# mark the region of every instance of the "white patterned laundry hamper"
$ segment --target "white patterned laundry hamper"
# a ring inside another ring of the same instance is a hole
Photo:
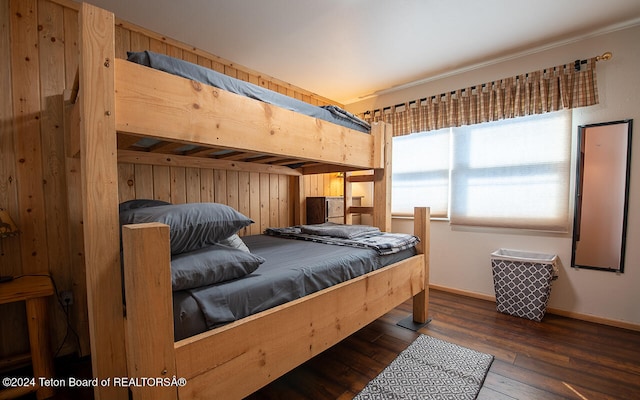
[[[491,254],[491,259],[497,311],[507,314],[540,322],[544,317],[551,290],[551,283],[557,276],[557,256],[548,254],[527,252],[523,251],[504,249],[499,249]]]

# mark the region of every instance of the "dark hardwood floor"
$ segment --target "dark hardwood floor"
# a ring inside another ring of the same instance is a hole
[[[430,294],[430,314],[433,321],[418,332],[486,353],[493,354],[495,358],[478,398],[485,400],[518,399],[589,399],[640,399],[640,332],[621,329],[548,314],[541,323],[497,313],[493,302],[432,290]],[[417,337],[418,333],[394,325],[411,312],[410,303],[405,303],[380,319],[251,396],[250,400],[279,399],[351,399],[356,394]]]
[[[523,399],[545,400],[550,399],[640,399],[640,332],[621,329],[548,314],[541,323],[497,313],[493,302],[432,290],[430,312],[433,321],[419,332],[425,334],[493,355],[495,359],[478,398],[484,400]],[[249,400],[282,399],[350,399],[355,395],[417,337],[418,333],[397,326],[396,322],[410,314],[411,304],[407,302],[338,344],[249,397]],[[85,360],[58,367],[58,376],[88,376],[90,367]],[[55,399],[89,399],[91,393],[62,391]]]

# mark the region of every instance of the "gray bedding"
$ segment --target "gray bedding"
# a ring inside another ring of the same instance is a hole
[[[127,60],[146,66],[203,83],[241,95],[290,110],[356,130],[369,133],[370,125],[347,111],[335,106],[317,107],[305,102],[229,76],[189,62],[149,51],[129,52]]]
[[[347,239],[352,239],[364,236],[366,235],[379,234],[380,232],[379,228],[366,225],[349,225],[326,222],[321,224],[301,225],[300,228],[301,233],[313,235],[329,236]]]
[[[293,240],[263,235],[242,237],[252,253],[265,258],[265,262],[253,273],[243,278],[202,288],[174,292],[174,317],[175,339],[179,340],[265,310],[364,274],[414,255],[415,249],[411,248],[389,255],[379,256],[375,250],[323,244],[307,241]]]
[[[380,255],[394,254],[405,249],[414,247],[419,242],[419,238],[413,235],[398,233],[381,232],[376,228],[369,227],[364,225],[346,225],[342,224],[324,223],[326,224],[308,225],[303,225],[281,228],[266,228],[265,234],[278,237],[301,240],[334,245],[373,249]]]

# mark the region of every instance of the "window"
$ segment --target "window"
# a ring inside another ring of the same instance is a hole
[[[461,127],[394,138],[393,181],[393,213],[405,214],[415,205],[423,204],[432,207],[434,216],[440,216],[440,210],[449,210],[441,216],[448,216],[452,224],[503,227],[556,231],[567,231],[568,224],[571,120],[569,111],[545,114]],[[448,165],[443,167],[443,158],[448,159]]]
[[[419,205],[428,205],[431,209],[431,217],[448,217],[450,146],[450,128],[435,131],[425,132],[405,136],[401,136],[393,138],[392,179],[392,212],[397,215],[413,215],[413,207]]]

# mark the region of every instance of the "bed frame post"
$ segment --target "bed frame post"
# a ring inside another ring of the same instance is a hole
[[[379,167],[373,170],[376,176],[374,182],[374,198],[373,205],[374,209],[373,218],[373,225],[386,232],[391,232],[391,183],[392,169],[391,165],[392,149],[392,128],[390,124],[381,122],[373,125],[370,133],[374,135],[376,142],[376,150],[375,159]]]
[[[429,279],[430,239],[430,208],[424,207],[416,207],[414,210],[414,234],[422,240],[416,247],[418,254],[423,254],[425,268],[424,275],[424,279],[425,289],[413,297],[413,321],[418,324],[426,324],[429,320],[428,316],[429,300]]]
[[[352,184],[350,180],[351,172],[344,172],[343,177],[343,190],[344,212],[344,223],[351,225],[353,222],[353,215],[351,212],[351,208],[353,203],[353,199]]]
[[[114,70],[115,46],[115,27],[113,14],[83,2],[79,15],[80,59],[79,69],[80,89],[80,141],[83,206],[83,223],[89,324],[93,377],[103,379],[127,376],[122,299],[122,285],[120,269],[118,199],[117,149],[115,123],[115,77]],[[127,387],[111,385],[97,385],[94,390],[96,399],[128,399]]]
[[[125,273],[127,352],[127,361],[130,378],[174,379],[177,375],[175,359],[173,309],[170,265],[169,225],[157,223],[124,225],[122,231]],[[130,388],[134,399],[177,399],[177,385],[162,385]]]
[[[293,218],[292,220],[294,225],[300,225],[306,223],[306,203],[305,188],[304,181],[305,183],[304,175],[300,175],[298,176],[292,176],[290,179],[292,189],[291,193],[294,205],[293,206]]]

